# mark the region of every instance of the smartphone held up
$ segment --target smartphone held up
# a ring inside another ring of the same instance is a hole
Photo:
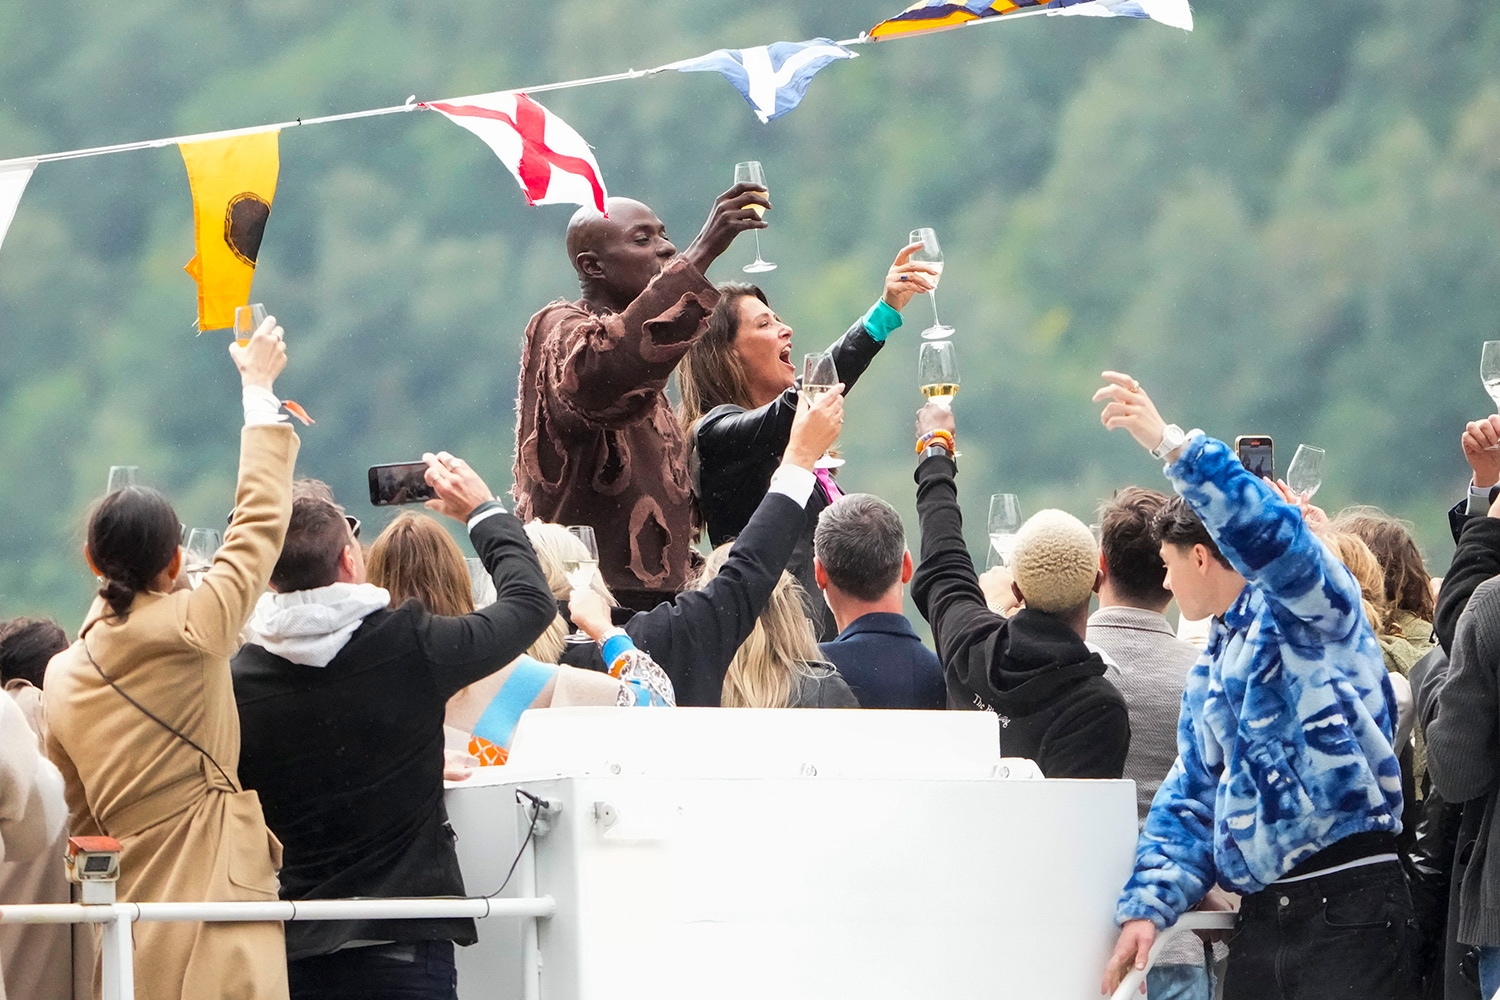
[[[1240,435],[1235,438],[1234,447],[1241,463],[1250,473],[1258,477],[1275,481],[1276,476],[1274,460],[1273,439],[1267,435]]]
[[[374,506],[388,506],[424,502],[437,496],[425,477],[428,466],[423,460],[415,462],[393,463],[371,466],[367,472],[370,501]]]

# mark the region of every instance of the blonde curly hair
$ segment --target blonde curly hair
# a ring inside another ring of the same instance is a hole
[[[1045,509],[1035,514],[1023,524],[1017,533],[1012,561],[1013,578],[1028,608],[1054,614],[1070,612],[1087,603],[1093,591],[1099,568],[1099,552],[1093,534],[1084,523],[1072,515],[1058,509]]]

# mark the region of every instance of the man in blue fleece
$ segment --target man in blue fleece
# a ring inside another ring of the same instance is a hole
[[[1231,448],[1213,438],[1166,424],[1134,378],[1105,371],[1102,422],[1110,430],[1123,428],[1166,465],[1165,474],[1178,494],[1154,522],[1170,588],[1185,616],[1214,618],[1207,647],[1188,675],[1178,727],[1178,757],[1154,799],[1138,843],[1135,869],[1116,906],[1121,933],[1102,986],[1111,993],[1130,967],[1143,968],[1156,934],[1194,906],[1214,883],[1245,896],[1231,945],[1224,1000],[1415,999],[1419,991],[1410,957],[1412,907],[1395,843],[1402,806],[1399,765],[1391,746],[1396,709],[1383,661],[1351,573],[1309,530],[1299,509],[1243,468]]]

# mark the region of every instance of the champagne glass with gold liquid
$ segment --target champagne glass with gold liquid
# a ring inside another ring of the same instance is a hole
[[[745,161],[735,164],[734,183],[755,185],[765,188],[767,187],[762,166],[759,161]],[[762,259],[757,229],[755,230],[756,252],[755,260],[742,269],[748,273],[759,273],[774,270],[778,265]],[[765,210],[763,206],[756,204],[745,206],[763,218]]]
[[[953,399],[959,390],[961,381],[953,341],[930,341],[920,345],[918,372],[919,387],[928,400],[950,409]]]

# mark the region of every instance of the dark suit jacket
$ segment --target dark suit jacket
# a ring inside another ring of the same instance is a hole
[[[834,640],[820,645],[824,658],[835,664],[864,708],[876,708],[940,710],[946,708],[946,692],[942,669],[936,654],[925,646],[904,615],[891,613],[870,613],[852,621]]]

